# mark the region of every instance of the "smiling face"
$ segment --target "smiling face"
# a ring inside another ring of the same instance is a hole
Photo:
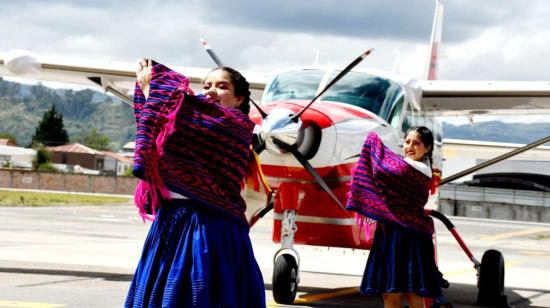
[[[235,95],[235,91],[234,86],[229,75],[226,71],[220,69],[216,69],[209,74],[204,82],[202,92],[205,95],[209,98],[217,102],[223,106],[227,108],[238,108],[242,102],[243,98]]]
[[[425,146],[421,139],[419,134],[415,131],[410,131],[406,136],[403,144],[404,146],[404,152],[405,156],[410,158],[416,161],[422,161],[425,155],[429,152],[430,148]]]

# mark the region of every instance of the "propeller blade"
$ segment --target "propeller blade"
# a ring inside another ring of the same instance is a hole
[[[328,185],[303,155],[298,151],[297,147],[288,145],[288,144],[278,139],[274,138],[273,141],[275,143],[279,146],[284,148],[294,155],[294,156],[302,165],[314,179],[330,196],[336,204],[340,206],[344,210],[346,210],[342,203],[340,201],[334,194]]]
[[[261,115],[264,120],[267,116],[267,113],[263,111],[255,101],[250,97],[250,101],[258,111]]]
[[[201,43],[209,55],[219,68],[224,66],[220,59],[219,59],[215,53],[208,44],[206,40],[204,38],[200,38]],[[259,112],[263,118],[267,117],[267,113],[263,111],[255,101],[251,98],[250,97],[250,101]]]
[[[269,212],[274,208],[274,194],[273,192],[269,195],[268,199],[269,197],[268,205],[253,216],[249,224],[250,229],[258,220],[262,218]]]
[[[266,149],[266,142],[261,140],[261,139],[258,134],[254,134],[253,137],[252,141],[252,145],[253,149],[258,155]]]
[[[325,88],[316,96],[301,110],[290,119],[295,122],[296,122],[305,111],[321,96],[337,82],[343,77],[357,65],[373,51],[372,47],[366,51],[357,58],[352,62],[325,86]]]
[[[200,38],[201,43],[209,55],[219,68],[224,66],[220,59],[217,56],[208,44],[206,40],[204,38]]]

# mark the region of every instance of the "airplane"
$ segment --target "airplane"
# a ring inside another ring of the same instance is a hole
[[[358,224],[355,215],[344,208],[352,168],[357,161],[363,141],[369,132],[376,132],[387,146],[395,152],[400,153],[404,134],[410,126],[423,125],[432,129],[435,138],[434,169],[441,169],[442,124],[437,117],[455,115],[509,115],[550,113],[550,86],[548,82],[498,81],[452,81],[436,80],[443,10],[440,0],[436,0],[428,68],[425,81],[379,71],[355,69],[355,65],[365,59],[371,51],[367,50],[344,69],[315,66],[282,70],[270,77],[264,74],[242,73],[250,82],[254,101],[260,99],[260,104],[251,110],[250,117],[256,124],[254,146],[261,163],[261,178],[267,193],[254,194],[253,189],[247,190],[247,216],[252,224],[272,209],[273,213],[273,241],[282,245],[274,256],[273,293],[276,302],[287,304],[294,302],[299,283],[300,256],[293,246],[297,244],[365,249],[370,249],[372,239],[367,237]],[[39,57],[23,52],[14,52],[0,58],[0,75],[16,76],[97,86],[131,104],[133,99],[128,93],[133,90],[135,77],[135,64]],[[192,87],[199,88],[209,69],[170,66],[189,77]],[[204,47],[217,65],[222,63],[204,41]],[[481,265],[479,261],[466,252],[478,269]],[[437,208],[437,197],[427,207]],[[498,255],[491,262],[498,263]]]

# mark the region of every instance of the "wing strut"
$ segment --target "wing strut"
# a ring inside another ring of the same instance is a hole
[[[462,177],[489,166],[511,157],[512,157],[526,151],[548,142],[550,142],[550,135],[524,146],[509,152],[487,161],[473,167],[457,173],[448,177],[444,178],[439,185],[440,186],[448,183]]]
[[[120,99],[125,103],[133,107],[133,99],[126,94],[110,85],[103,85],[103,82],[101,77],[88,77],[88,79],[101,87],[107,92],[111,93]]]

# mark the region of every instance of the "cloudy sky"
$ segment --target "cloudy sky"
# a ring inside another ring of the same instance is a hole
[[[91,0],[75,1],[20,0],[0,2],[2,21],[0,40],[0,53],[22,48],[37,54],[133,62],[144,55],[170,65],[195,66],[212,66],[211,61],[200,45],[199,38],[205,37],[225,64],[244,70],[267,72],[289,66],[313,64],[318,53],[320,64],[345,65],[367,48],[374,47],[375,51],[360,67],[395,71],[412,76],[423,77],[426,64],[435,0],[405,0],[393,1],[371,0],[286,0],[270,1],[248,0],[181,0],[143,1]],[[550,0],[446,0],[444,4],[443,32],[439,79],[494,80],[550,80],[550,62],[547,58],[550,39]]]

